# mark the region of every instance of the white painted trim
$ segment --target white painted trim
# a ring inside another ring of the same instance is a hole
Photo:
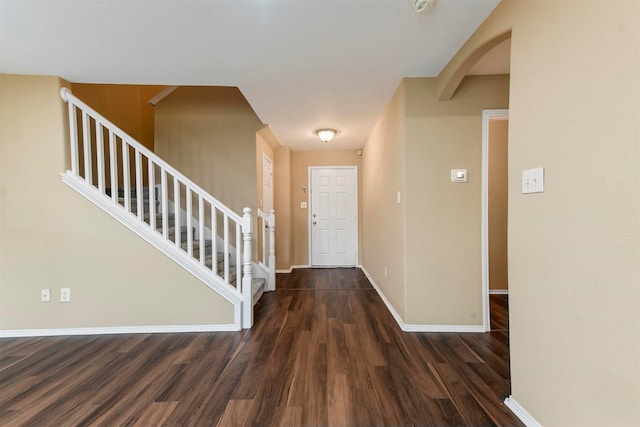
[[[491,290],[490,288],[489,293],[491,295],[493,294],[508,295],[509,293],[508,289],[495,289]]]
[[[148,101],[148,103],[155,107],[158,103],[169,95],[176,90],[179,86],[169,86],[163,90],[156,95]]]
[[[150,326],[136,326],[102,327],[71,328],[51,329],[30,329],[0,330],[0,338],[34,337],[57,336],[96,335],[127,334],[177,333],[204,332],[221,332],[240,331],[240,326],[233,324],[215,324],[211,325],[172,325]]]
[[[483,326],[485,331],[490,331],[489,282],[489,269],[488,265],[489,261],[488,222],[488,193],[489,153],[489,121],[492,119],[508,119],[509,109],[495,109],[493,110],[483,110],[482,119],[482,155],[481,178],[481,246],[482,280]]]
[[[274,163],[272,159],[264,152],[262,152],[262,157],[263,161],[260,166],[261,170],[260,171],[262,175],[262,184],[260,204],[260,208],[265,214],[273,209],[274,209],[274,199],[273,176],[273,171]],[[272,180],[271,193],[271,198],[272,206],[265,210],[264,203],[264,159],[266,159],[271,165]]]
[[[405,323],[386,297],[377,284],[373,279],[364,266],[360,265],[361,269],[381,298],[403,332],[453,332],[476,333],[484,333],[485,331],[483,325],[435,325],[409,324]]]
[[[542,427],[542,425],[511,396],[508,396],[504,401],[505,406],[511,410],[527,427]]]
[[[308,265],[291,265],[288,269],[284,269],[276,270],[276,273],[282,273],[286,274],[290,273],[295,269],[299,269],[310,268],[310,266]]]
[[[359,196],[358,165],[348,166],[308,166],[308,200],[308,247],[309,265],[312,266],[312,230],[311,226],[312,218],[312,200],[311,196],[312,188],[312,170],[333,169],[351,169],[355,171],[355,210],[356,214],[355,223],[355,261],[352,267],[359,267]],[[340,267],[350,267],[350,265],[341,265]],[[334,266],[317,266],[320,267],[336,267]]]
[[[358,266],[363,272],[383,301],[387,308],[398,324],[400,328],[404,331],[406,326],[400,315],[396,311],[379,287],[367,270],[363,265]]]
[[[486,332],[483,325],[431,325],[409,324],[405,324],[405,328],[403,330],[406,332],[421,332],[464,333],[484,333]]]

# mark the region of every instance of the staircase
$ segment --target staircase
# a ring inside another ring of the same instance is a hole
[[[268,215],[258,210],[258,222],[263,244],[262,259],[257,262],[252,262],[252,222],[251,209],[245,207],[241,216],[237,214],[157,156],[72,94],[68,89],[62,88],[61,97],[69,106],[69,116],[71,168],[62,174],[63,181],[187,270],[234,305],[234,323],[238,329],[253,326],[253,307],[265,291],[275,290],[275,215],[272,210]]]
[[[213,270],[213,244],[212,239],[206,239],[202,241],[197,240],[196,227],[192,227],[190,232],[186,226],[176,227],[175,213],[169,213],[167,218],[168,228],[168,240],[175,244],[176,240],[180,243],[180,247],[185,253],[189,253],[188,242],[191,241],[191,253],[199,253],[202,246],[204,253],[205,265],[207,269],[218,272],[223,271],[225,259],[223,252],[216,252],[216,266]],[[256,304],[266,289],[266,278],[260,277],[253,277],[251,286],[252,292],[252,306]],[[142,192],[144,219],[145,224],[151,224],[150,205],[150,193],[152,193],[148,187],[144,187]],[[229,280],[230,284],[235,286],[236,278],[236,265],[232,263],[229,266]],[[163,220],[162,213],[156,213],[155,222],[157,233],[162,233]],[[132,213],[137,214],[137,204],[136,189],[131,190],[131,201]],[[118,204],[124,207],[125,201],[124,190],[118,188]],[[157,197],[154,197],[154,203],[156,207],[156,212],[159,205]],[[111,196],[111,190],[109,187],[106,191],[106,195]],[[178,227],[180,231],[179,236],[175,235]],[[259,211],[259,215],[263,218],[265,217],[263,213]],[[258,265],[263,266],[264,262]]]

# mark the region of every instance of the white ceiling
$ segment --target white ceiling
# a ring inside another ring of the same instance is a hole
[[[0,73],[56,75],[76,83],[101,83],[238,86],[263,122],[270,125],[282,143],[296,150],[323,149],[354,149],[362,146],[403,77],[435,77],[497,5],[500,0],[439,0],[429,14],[416,14],[412,7],[413,0],[130,0],[0,0]],[[333,127],[339,130],[338,136],[328,144],[321,143],[312,132],[318,127]]]

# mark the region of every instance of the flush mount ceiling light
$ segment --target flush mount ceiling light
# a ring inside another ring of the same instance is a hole
[[[332,140],[335,135],[337,134],[337,130],[330,128],[320,128],[322,129],[317,129],[315,132],[319,139],[326,143]]]
[[[428,12],[432,9],[434,5],[436,0],[414,0],[413,3],[413,7],[416,13]]]

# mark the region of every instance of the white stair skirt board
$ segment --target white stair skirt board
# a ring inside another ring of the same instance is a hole
[[[542,427],[542,425],[521,406],[516,400],[510,396],[504,400],[504,404],[528,427]]]
[[[212,332],[221,332],[240,331],[240,326],[233,324],[214,324],[212,325],[174,325],[152,326],[138,326],[104,327],[74,328],[48,329],[30,329],[8,330],[0,330],[0,338],[35,337],[60,336],[95,335],[130,334],[171,333]]]
[[[484,333],[485,331],[483,325],[435,325],[413,324],[408,324],[404,322],[375,282],[364,266],[361,265],[360,267],[377,292],[396,321],[402,330],[406,332],[445,332]]]
[[[507,295],[509,294],[509,290],[507,289],[496,289],[492,290],[489,290],[489,294],[492,295]]]

